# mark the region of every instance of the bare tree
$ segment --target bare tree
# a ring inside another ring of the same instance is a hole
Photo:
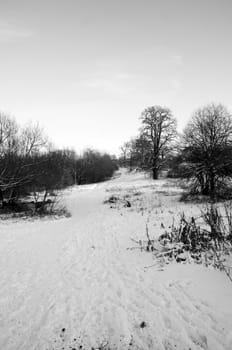
[[[19,128],[15,120],[11,117],[1,112],[0,115],[0,207],[3,203],[3,192],[8,189],[10,184],[14,183],[14,180],[12,176],[13,162],[14,157],[18,150],[18,140],[19,140],[18,136]]]
[[[26,156],[33,155],[31,154],[37,153],[43,149],[47,149],[46,148],[48,144],[48,141],[44,134],[42,129],[37,122],[34,126],[32,123],[28,123],[22,130],[20,136],[20,145],[21,149],[20,150],[23,155]]]
[[[150,167],[149,160],[150,162],[150,152],[151,146],[149,141],[143,133],[141,133],[135,140],[135,157],[137,162],[137,166],[142,169],[146,169],[145,170]]]
[[[176,120],[169,109],[164,107],[158,106],[153,106],[145,109],[142,113],[141,117],[143,126],[142,128],[142,132],[144,136],[150,143],[150,168],[152,169],[153,179],[158,179],[159,171],[162,164],[169,149],[171,143],[175,138],[177,133],[176,130]]]
[[[199,187],[201,194],[214,196],[217,187],[222,186],[224,178],[232,176],[232,158],[231,154],[232,150],[232,116],[222,104],[213,104],[213,103],[196,111],[184,131],[184,150],[185,160],[189,166],[187,171],[189,176],[195,179],[195,188]]]
[[[17,146],[18,134],[19,128],[14,118],[11,117],[3,113],[0,113],[0,155],[1,155],[15,151]]]
[[[124,143],[120,148],[120,149],[122,153],[122,162],[124,166],[126,166],[127,160],[128,146],[128,142]]]
[[[40,151],[46,144],[46,140],[41,129],[37,124],[35,125],[29,124],[22,129],[18,125],[13,118],[0,112],[0,205],[3,205],[4,193],[6,194],[9,201],[14,200],[16,188],[19,188],[26,183],[31,180],[34,175],[31,170],[32,166],[30,157],[35,153]]]

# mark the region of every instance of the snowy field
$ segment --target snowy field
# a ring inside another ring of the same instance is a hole
[[[65,192],[64,196],[72,217],[58,220],[46,219],[31,221],[0,221],[0,350],[49,350],[88,349],[193,350],[207,349],[214,350],[232,350],[232,284],[224,273],[197,265],[180,264],[174,263],[167,265],[163,270],[156,266],[151,253],[142,252],[138,249],[126,249],[135,246],[132,240],[146,239],[145,227],[148,226],[150,235],[155,237],[162,233],[162,227],[168,227],[183,210],[188,215],[197,215],[201,212],[197,205],[178,202],[181,191],[173,181],[161,180],[153,182],[142,173],[129,174],[122,172],[121,176],[101,184],[76,187]],[[128,200],[132,206],[126,208],[122,202],[110,204],[103,202],[113,195]]]

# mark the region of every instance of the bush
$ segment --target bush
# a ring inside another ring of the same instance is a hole
[[[148,231],[148,227],[146,225],[146,231],[147,239],[145,242],[132,240],[138,243],[141,250],[152,252],[155,256],[161,266],[170,263],[171,261],[175,261],[179,263],[193,262],[207,266],[212,266],[225,272],[232,282],[231,267],[227,263],[227,257],[232,253],[232,202],[224,203],[224,207],[220,210],[215,204],[208,204],[204,209],[200,218],[197,219],[193,217],[188,220],[183,213],[177,225],[173,224],[169,231],[165,231],[157,240],[151,239]],[[196,222],[200,219],[199,223]]]

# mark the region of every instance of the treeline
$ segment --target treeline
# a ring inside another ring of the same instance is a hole
[[[14,206],[23,198],[27,195],[33,194],[35,202],[43,194],[42,203],[46,202],[48,194],[53,191],[62,189],[75,184],[84,184],[102,181],[112,176],[117,167],[116,159],[107,154],[103,154],[90,149],[86,150],[82,155],[78,155],[72,150],[58,150],[52,147],[39,125],[35,125],[29,124],[23,127],[18,124],[15,119],[0,112],[0,207]]]
[[[182,134],[177,134],[177,122],[169,108],[158,106],[153,106],[144,110],[141,115],[141,126],[139,135],[123,145],[121,148],[122,153],[120,159],[120,163],[132,169],[136,167],[151,171],[154,179],[158,178],[162,170],[166,170],[169,177],[180,177],[189,180],[190,194],[200,193],[211,197],[222,196],[222,197],[231,196],[232,160],[232,116],[225,106],[213,103],[195,111],[186,126]]]

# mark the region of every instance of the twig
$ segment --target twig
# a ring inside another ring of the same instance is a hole
[[[153,264],[149,266],[145,266],[144,269],[148,269],[152,267],[157,266],[157,263],[156,263],[154,264]]]
[[[217,261],[219,265],[226,274],[227,276],[230,280],[232,283],[232,278],[230,274],[230,266],[227,271],[226,267],[228,267],[222,263],[224,262],[221,261],[217,251],[215,251],[217,250],[213,248],[213,251],[217,259]]]
[[[140,240],[138,241],[132,238],[131,237],[131,241],[136,242],[134,243],[140,244]]]
[[[142,249],[139,247],[128,247],[125,249],[129,250]]]

